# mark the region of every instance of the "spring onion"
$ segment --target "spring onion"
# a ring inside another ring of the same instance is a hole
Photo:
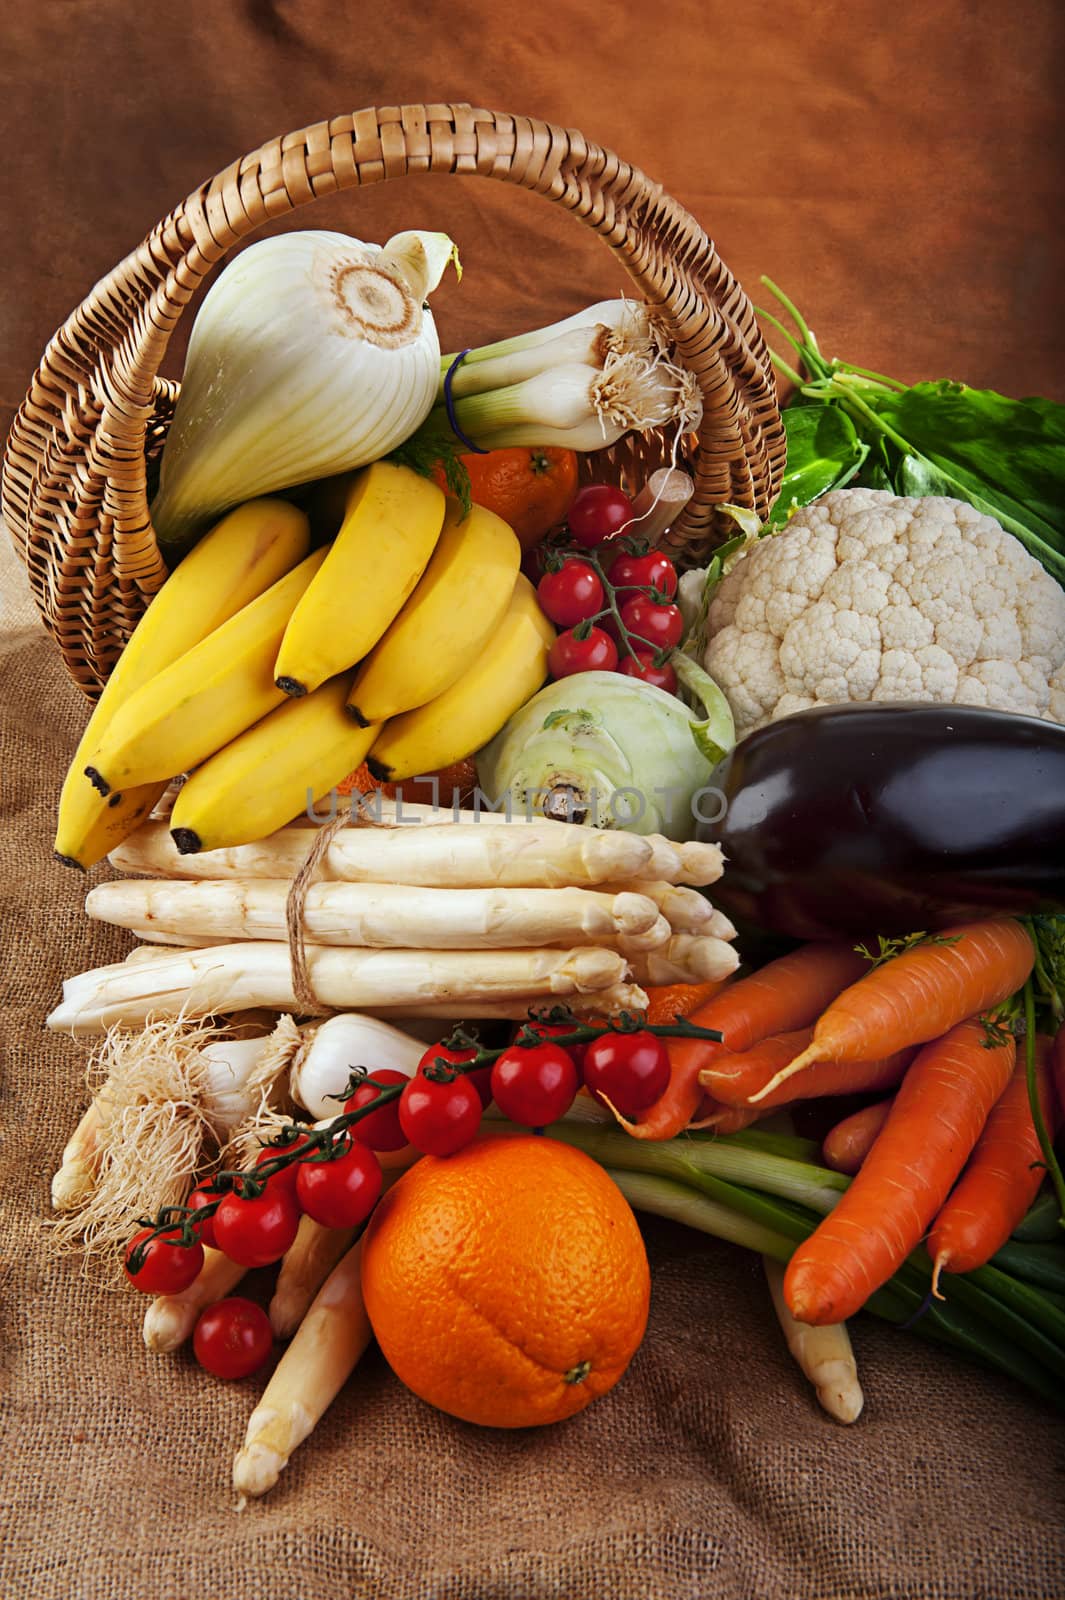
[[[631,429],[673,428],[682,433],[697,427],[702,413],[701,397],[694,376],[659,356],[650,358],[631,349],[621,354],[609,353],[601,367],[584,362],[568,362],[536,371],[519,382],[453,399],[454,429],[446,405],[438,404],[400,454],[414,462],[422,455],[431,455],[434,449],[467,445],[470,440],[485,449],[526,445],[560,446],[589,452],[609,446]]]
[[[573,333],[585,333],[606,328],[616,336],[619,350],[637,341],[648,340],[656,344],[662,342],[648,308],[642,303],[618,297],[596,303],[554,323],[465,352],[462,365],[468,367],[535,350]],[[457,352],[441,358],[441,377],[448,371],[457,359]]]

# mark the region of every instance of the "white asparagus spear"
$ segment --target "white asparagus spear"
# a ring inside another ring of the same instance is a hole
[[[435,888],[377,883],[322,882],[310,884],[304,903],[303,922],[307,938],[318,944],[381,948],[468,949],[611,943],[618,937],[644,935],[662,920],[653,900],[629,891],[609,895],[583,888]],[[281,940],[286,939],[286,904],[290,886],[288,880],[183,880],[122,879],[97,885],[86,897],[86,911],[91,918],[129,928],[150,930],[153,938],[224,942],[244,939]]]
[[[640,878],[637,882],[639,894],[652,899],[675,933],[705,933],[718,931],[709,926],[713,918],[721,916],[704,896],[695,889],[677,885],[661,880]],[[619,892],[633,885],[610,884],[601,886],[603,892]],[[728,937],[723,931],[717,936]]]
[[[659,913],[652,927],[640,933],[619,933],[609,942],[626,955],[637,954],[661,948],[668,944],[673,935],[673,931],[667,919]]]
[[[716,907],[711,907],[711,917],[703,926],[696,930],[699,934],[712,936],[727,942],[734,940],[738,934],[734,925],[726,915]],[[689,931],[680,929],[674,929],[678,932]]]
[[[508,999],[516,995],[563,996],[608,988],[625,977],[625,958],[615,951],[590,946],[573,949],[460,951],[371,950],[307,945],[306,956],[312,990],[325,1008],[373,1010],[450,1001],[460,1001],[471,1015],[478,1015],[478,1001]],[[298,1011],[288,945],[260,940],[176,954],[110,970],[79,974],[65,981],[62,1002],[47,1019],[49,1029],[82,1035],[101,1032],[116,1022],[136,1027],[152,1017],[206,1017],[262,1005],[281,1012]]]
[[[351,1248],[327,1278],[274,1371],[248,1423],[244,1443],[233,1463],[233,1485],[240,1495],[258,1496],[268,1491],[275,1483],[296,1448],[311,1432],[363,1355],[373,1334],[361,1295],[361,1242]]]
[[[289,1340],[299,1326],[316,1294],[354,1240],[355,1229],[330,1229],[304,1214],[301,1218],[295,1240],[282,1260],[268,1312],[275,1338],[282,1341]]]
[[[104,1120],[102,1100],[106,1092],[106,1084],[84,1113],[62,1153],[60,1165],[53,1177],[51,1187],[51,1200],[53,1209],[60,1212],[74,1210],[88,1197],[94,1186],[100,1158],[100,1137]]]
[[[425,1019],[456,1020],[525,1020],[531,1011],[546,1011],[554,1004],[562,1003],[578,1017],[609,1016],[625,1011],[637,1013],[647,1010],[648,998],[644,990],[634,983],[621,983],[588,994],[564,996],[559,1000],[532,995],[517,996],[501,1001],[478,1000],[475,1004],[445,1001],[398,1008],[371,1008],[370,1014],[403,1026]]]
[[[639,982],[653,986],[718,981],[730,975],[739,965],[739,955],[732,945],[718,938],[677,934],[663,947],[629,955],[631,975]]]
[[[651,849],[651,857],[645,866],[636,869],[634,875],[639,880],[647,878],[696,887],[705,887],[721,878],[724,867],[724,858],[719,846],[695,841],[676,843],[656,834],[644,836]],[[639,890],[642,884],[638,882],[630,886]]]
[[[846,1323],[815,1326],[799,1322],[792,1315],[786,1303],[783,1286],[785,1271],[784,1266],[768,1257],[762,1258],[774,1306],[790,1352],[804,1374],[814,1386],[818,1400],[824,1410],[838,1422],[853,1423],[863,1410],[864,1398],[858,1377],[855,1359]]]
[[[283,936],[281,931],[253,935],[245,933],[195,935],[189,931],[179,934],[164,933],[154,925],[128,924],[128,931],[141,940],[156,942],[148,947],[160,954],[172,954],[176,950],[192,951],[247,939],[277,939]],[[667,919],[660,915],[646,932],[629,934],[610,932],[582,940],[579,934],[552,940],[534,941],[528,938],[512,941],[523,945],[535,942],[547,947],[585,942],[616,949],[626,954],[654,949],[666,943],[675,931]],[[317,942],[348,947],[387,948],[383,943],[345,937],[340,934],[333,938],[324,937],[319,930],[310,929]],[[418,894],[440,893],[499,894],[508,893],[549,894],[566,893],[580,894],[593,892],[575,889],[568,891],[416,890],[410,892]],[[708,922],[696,931],[702,934],[713,933],[718,937],[733,938],[736,930],[722,916],[720,923]],[[508,948],[501,939],[482,939],[477,941],[482,948]],[[454,942],[453,948],[468,948],[473,942],[473,936]],[[447,940],[437,939],[430,948],[448,948]],[[187,880],[189,887],[212,880]],[[629,895],[630,899],[643,900],[642,895]],[[137,883],[144,880],[122,880],[123,883]],[[415,924],[410,931],[416,933],[421,932]],[[272,880],[254,880],[263,884]]]
[[[513,828],[442,825],[422,827],[354,827],[342,829],[330,842],[320,866],[320,879],[446,887],[490,886],[528,888],[595,885],[606,880],[627,880],[647,869],[655,854],[650,842],[633,834],[595,831],[552,823],[520,824]],[[153,823],[139,828],[111,854],[110,863],[123,873],[176,878],[290,878],[302,867],[309,848],[309,829],[287,826],[259,843],[188,855],[179,854],[164,824]],[[684,870],[680,856],[673,856],[678,870]]]
[[[140,948],[151,947],[165,947],[168,954],[172,954],[177,950],[189,950],[206,948],[213,944],[227,942],[209,935],[199,936],[189,932],[182,934],[172,934],[149,924],[131,924],[120,924],[126,926],[129,932],[142,942]]]
[[[447,999],[388,1006],[379,1005],[360,1007],[357,1013],[349,1011],[340,1013],[343,1018],[352,1015],[379,1019],[405,1029],[408,1024],[428,1026],[433,1020],[523,1020],[531,1009],[549,1009],[552,1005],[562,1003],[577,1015],[613,1015],[623,1010],[638,1012],[648,1009],[648,996],[637,983],[620,982],[584,995],[578,994],[556,997],[525,993],[500,1000],[479,999],[475,1001]],[[156,962],[166,960],[175,953],[162,947],[150,950],[150,958]],[[440,1037],[440,1030],[434,1030],[434,1038]],[[337,1019],[329,1018],[324,1026]]]
[[[193,1283],[180,1293],[154,1297],[146,1309],[143,1334],[145,1344],[149,1350],[158,1353],[173,1352],[190,1337],[200,1314],[207,1306],[225,1297],[239,1282],[247,1270],[216,1249],[204,1247],[204,1264]]]

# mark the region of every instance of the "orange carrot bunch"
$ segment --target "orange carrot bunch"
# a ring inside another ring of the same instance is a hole
[[[721,1033],[721,1040],[670,1039],[672,1076],[666,1095],[627,1130],[640,1139],[666,1139],[690,1126],[734,1132],[777,1107],[826,1096],[896,1091],[846,1118],[830,1132],[824,1147],[827,1164],[854,1177],[835,1208],[794,1252],[785,1277],[786,1302],[795,1318],[815,1325],[844,1321],[897,1272],[926,1235],[935,1261],[935,1283],[941,1271],[966,1272],[988,1261],[1008,1238],[1034,1198],[1044,1173],[1043,1152],[1033,1120],[1026,1071],[1002,1005],[1026,985],[1036,962],[1035,944],[1027,927],[1014,919],[993,919],[907,940],[896,954],[882,949],[879,959],[840,945],[810,944],[725,987],[692,1013],[692,1021]],[[1039,1043],[1037,1077],[1043,1121],[1053,1130],[1058,1118],[1052,1074],[1065,1075],[1065,1029],[1053,1049],[1049,1039]]]

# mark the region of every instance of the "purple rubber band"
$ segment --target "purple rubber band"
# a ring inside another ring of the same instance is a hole
[[[459,366],[470,352],[470,347],[456,355],[445,376],[443,385],[446,410],[450,427],[455,435],[467,448],[471,453],[486,454],[490,452],[474,443],[463,431],[457,419],[452,392],[453,376]]]
[[[921,1304],[909,1319],[902,1323],[896,1325],[901,1332],[913,1327],[931,1308],[933,1304],[933,1295],[930,1289]]]

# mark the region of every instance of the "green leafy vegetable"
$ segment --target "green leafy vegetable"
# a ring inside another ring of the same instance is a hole
[[[766,522],[766,528],[771,530],[782,526],[793,512],[829,490],[842,487],[856,475],[869,453],[869,446],[858,438],[853,422],[844,410],[829,406],[803,405],[786,409],[783,417],[787,439],[787,464],[779,496]]]
[[[1015,399],[946,379],[906,386],[893,379],[823,355],[811,330],[793,304],[769,279],[762,278],[796,325],[794,334],[772,313],[759,313],[782,333],[796,351],[802,372],[774,353],[774,364],[800,388],[796,404],[785,411],[789,451],[783,490],[769,521],[776,526],[797,506],[850,482],[912,496],[935,494],[959,498],[997,519],[1060,582],[1065,584],[1065,406],[1043,398]],[[855,438],[850,448],[837,420],[820,432],[814,419],[831,415],[849,421]],[[855,465],[854,450],[863,452]]]

